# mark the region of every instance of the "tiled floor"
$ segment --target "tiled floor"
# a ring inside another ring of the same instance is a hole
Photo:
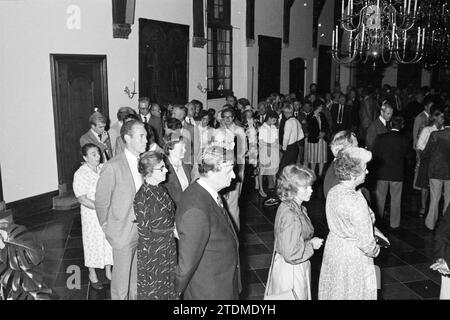
[[[391,242],[391,247],[383,250],[375,262],[381,269],[381,299],[437,299],[439,295],[440,277],[437,272],[430,270],[429,266],[432,262],[432,245],[433,233],[425,229],[422,218],[417,217],[417,213],[413,209],[418,196],[406,191],[403,201],[402,229],[393,233],[386,232]],[[83,253],[81,235],[81,224],[79,210],[64,211],[51,211],[23,219],[16,220],[16,223],[25,225],[44,243],[46,255],[42,266],[46,282],[53,290],[53,299],[109,299],[108,283],[102,270],[97,273],[105,284],[105,289],[98,291],[90,288],[87,269],[83,265]],[[241,198],[241,251],[243,288],[241,299],[262,299],[273,250],[273,224],[277,207],[266,207],[262,205],[263,200],[248,188]],[[324,200],[317,196],[317,192],[306,206],[318,237],[325,237],[328,232],[324,210]],[[312,258],[312,291],[313,299],[317,299],[317,288],[323,249],[320,249]]]

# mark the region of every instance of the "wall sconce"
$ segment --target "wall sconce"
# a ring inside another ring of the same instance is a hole
[[[208,88],[207,90],[207,88],[203,88],[203,87],[200,82],[197,84],[197,88],[204,94],[207,93]]]
[[[135,80],[133,77],[133,90],[131,93],[130,90],[126,85],[124,92],[128,95],[129,99],[133,99],[134,95],[138,93],[135,90]]]

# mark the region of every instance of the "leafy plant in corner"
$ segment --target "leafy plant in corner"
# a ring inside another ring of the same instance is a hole
[[[11,224],[0,228],[0,300],[50,300],[52,291],[47,287],[43,281],[43,274],[39,269],[44,257],[44,248],[42,244],[37,242],[33,233],[27,231],[26,227],[15,224]]]

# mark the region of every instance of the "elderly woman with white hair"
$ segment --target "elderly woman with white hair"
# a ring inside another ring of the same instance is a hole
[[[319,282],[319,300],[377,300],[377,286],[376,273],[373,259],[379,254],[380,248],[376,240],[376,236],[386,239],[374,226],[375,216],[361,192],[355,189],[364,182],[367,172],[367,164],[372,158],[372,153],[362,148],[350,147],[338,153],[334,166],[335,173],[340,182],[329,191],[326,203],[326,216],[330,232],[327,236]]]
[[[337,155],[340,151],[350,147],[358,147],[358,142],[355,134],[348,130],[343,130],[345,131],[340,131],[335,134],[330,144],[330,147],[334,157],[336,158]],[[327,198],[327,195],[330,189],[339,183],[339,181],[335,174],[334,169],[334,160],[328,168],[324,178],[323,187],[323,191],[325,199]]]
[[[281,202],[276,215],[274,227],[274,235],[275,237],[273,259],[269,272],[265,295],[266,300],[277,295],[281,299],[285,299],[285,293],[295,292],[296,297],[300,300],[311,300],[311,275],[311,265],[309,260],[317,249],[322,246],[323,240],[314,236],[314,229],[308,216],[306,209],[303,205],[303,202],[309,201],[312,193],[312,185],[315,179],[314,173],[309,169],[293,165],[289,165],[284,168],[279,176],[278,183],[277,192]]]

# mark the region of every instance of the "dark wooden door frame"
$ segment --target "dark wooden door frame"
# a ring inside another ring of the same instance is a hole
[[[94,55],[72,54],[50,54],[51,82],[53,107],[55,131],[58,177],[58,187],[60,194],[67,192],[67,187],[64,183],[63,179],[62,164],[63,160],[61,150],[63,142],[62,135],[59,134],[61,129],[60,125],[61,121],[59,103],[59,97],[60,95],[57,76],[58,74],[58,62],[62,60],[93,61],[101,62],[100,66],[101,80],[101,90],[103,94],[102,99],[105,102],[102,106],[103,113],[109,118],[108,90],[107,77],[107,55]]]

